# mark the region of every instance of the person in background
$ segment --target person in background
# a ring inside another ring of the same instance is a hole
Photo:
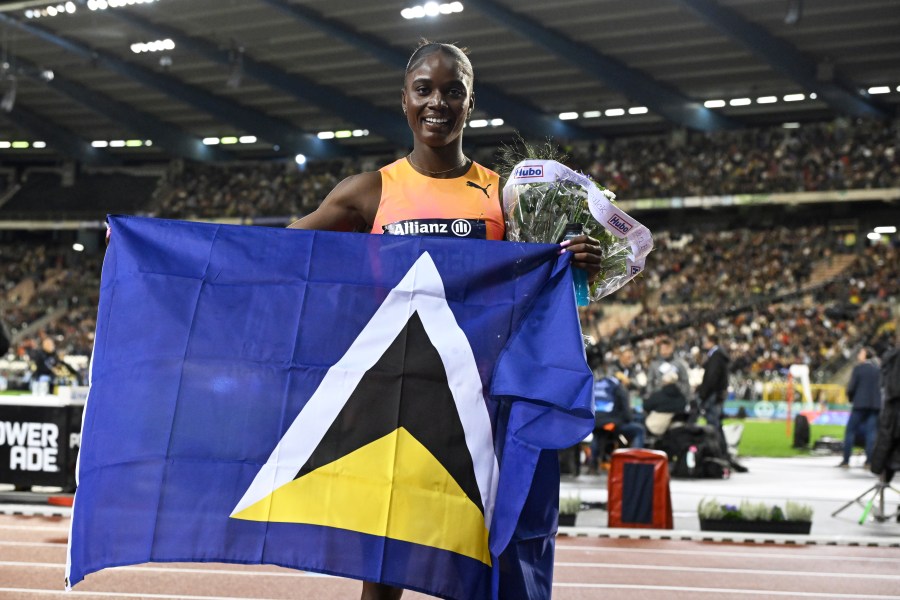
[[[643,405],[646,416],[644,424],[647,431],[656,436],[662,436],[672,425],[675,418],[681,416],[686,419],[688,398],[684,393],[680,384],[680,376],[676,368],[669,363],[663,363],[658,369],[660,370],[659,381],[660,386],[645,400]]]
[[[596,442],[594,449],[594,455],[598,460],[605,449],[600,446],[601,441],[610,434],[624,436],[632,448],[640,448],[644,447],[645,430],[643,424],[636,420],[630,405],[630,396],[624,384],[617,371],[616,375],[606,376],[596,381],[594,386],[595,414],[595,426],[594,435]]]
[[[845,431],[842,461],[837,466],[845,469],[849,467],[849,460],[856,437],[861,434],[865,441],[865,452],[866,460],[864,468],[868,468],[871,461],[882,403],[880,364],[874,350],[865,346],[857,353],[857,363],[852,372],[846,390],[847,396],[852,408]]]
[[[674,351],[675,345],[672,339],[668,337],[662,337],[658,342],[658,351],[657,356],[651,364],[648,374],[647,393],[651,395],[667,384],[663,380],[663,375],[672,368],[677,376],[676,382],[685,398],[689,398],[691,390],[687,365],[680,358],[676,357]]]
[[[719,340],[716,335],[708,334],[703,337],[702,346],[706,353],[703,378],[696,391],[700,406],[701,413],[705,416],[707,424],[715,430],[723,457],[728,455],[731,466],[737,472],[746,472],[747,468],[739,463],[729,454],[722,426],[723,409],[727,393],[730,358],[719,345]]]

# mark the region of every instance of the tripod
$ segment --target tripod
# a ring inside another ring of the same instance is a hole
[[[831,515],[834,517],[847,508],[855,503],[865,508],[858,524],[862,525],[869,514],[872,513],[874,519],[878,522],[884,522],[893,518],[900,517],[900,507],[896,508],[892,514],[885,514],[885,491],[892,491],[896,494],[900,495],[900,491],[890,485],[889,481],[880,480],[873,486],[854,499],[848,502]],[[867,501],[864,501],[865,497],[872,495]]]

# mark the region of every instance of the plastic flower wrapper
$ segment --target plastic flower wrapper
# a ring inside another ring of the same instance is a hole
[[[595,301],[619,289],[644,269],[646,256],[653,248],[652,238],[649,230],[614,204],[615,195],[597,184],[587,176],[576,172],[554,160],[526,159],[515,165],[509,174],[503,192],[503,203],[508,239],[513,241],[547,243],[560,243],[568,223],[582,225],[584,233],[598,240],[603,251],[600,273],[591,285],[590,296]]]

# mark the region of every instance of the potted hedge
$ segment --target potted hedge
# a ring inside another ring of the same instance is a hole
[[[569,496],[565,497],[561,497],[559,503],[559,515],[558,522],[559,526],[574,526],[577,514],[581,509],[581,498],[578,496],[574,497]]]
[[[810,534],[813,509],[810,505],[786,501],[784,509],[777,505],[771,506],[765,503],[742,500],[739,505],[723,504],[714,499],[702,499],[698,506],[698,515],[700,522],[700,529],[704,531],[751,532],[758,533],[799,534]]]

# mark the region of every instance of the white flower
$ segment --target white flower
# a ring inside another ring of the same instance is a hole
[[[605,197],[611,201],[615,200],[616,196],[611,190],[607,189],[603,189],[602,192]]]

